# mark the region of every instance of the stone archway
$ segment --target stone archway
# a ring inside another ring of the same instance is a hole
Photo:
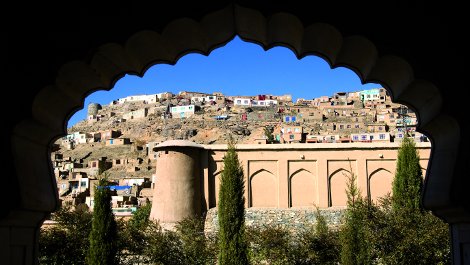
[[[58,72],[55,84],[43,88],[36,97],[32,105],[32,117],[18,124],[11,133],[11,145],[15,171],[17,176],[19,189],[18,199],[21,203],[21,211],[12,212],[12,220],[23,220],[25,229],[35,238],[35,231],[46,215],[57,207],[58,199],[56,193],[55,181],[49,163],[50,144],[58,137],[65,134],[65,122],[72,112],[83,105],[84,96],[98,89],[110,89],[117,79],[127,73],[135,73],[142,75],[148,67],[159,62],[175,63],[180,57],[190,52],[199,52],[205,54],[231,39],[236,33],[243,39],[255,42],[266,48],[278,45],[288,46],[299,58],[312,54],[320,56],[330,63],[332,67],[345,66],[355,71],[364,82],[380,82],[391,94],[395,102],[403,103],[411,107],[417,114],[419,121],[419,131],[429,135],[433,144],[432,156],[428,168],[423,199],[424,205],[450,222],[462,222],[462,216],[468,216],[467,209],[452,205],[456,198],[451,197],[455,165],[459,152],[460,128],[455,119],[441,113],[441,97],[436,87],[427,81],[415,79],[411,66],[403,59],[393,56],[380,57],[374,45],[365,38],[358,36],[342,37],[338,30],[327,24],[315,24],[304,27],[297,17],[284,13],[278,13],[268,18],[258,11],[231,4],[226,8],[208,15],[199,22],[187,19],[173,21],[159,34],[153,31],[142,31],[129,38],[125,44],[107,44],[98,48],[89,62],[76,61],[65,64]],[[12,231],[9,238],[16,238]],[[34,248],[23,251],[30,253]]]

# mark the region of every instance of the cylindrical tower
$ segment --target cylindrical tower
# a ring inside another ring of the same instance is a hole
[[[98,111],[98,110],[102,109],[102,106],[100,104],[96,103],[90,103],[88,106],[87,116],[93,115],[97,115]]]
[[[200,167],[200,153],[203,149],[203,147],[193,142],[181,140],[170,140],[157,145],[154,149],[157,154],[155,187],[153,193],[153,200],[150,218],[158,220],[162,223],[175,223],[189,216],[200,216],[202,212],[203,195],[201,183],[202,179]]]

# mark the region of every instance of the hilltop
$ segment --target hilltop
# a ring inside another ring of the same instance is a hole
[[[290,95],[275,96],[271,95],[237,96],[223,95],[219,93],[208,94],[197,92],[182,92],[177,95],[168,92],[150,95],[135,95],[116,100],[104,106],[94,103],[88,105],[88,118],[69,128],[67,136],[57,141],[52,157],[60,191],[64,194],[74,190],[82,192],[76,179],[87,181],[81,184],[88,189],[90,180],[104,172],[118,184],[122,179],[137,178],[150,180],[155,173],[155,156],[153,147],[166,140],[179,139],[187,140],[202,144],[225,144],[230,134],[238,144],[340,143],[357,142],[388,142],[401,140],[406,130],[419,141],[427,140],[424,136],[415,132],[416,116],[405,107],[392,102],[385,89],[379,88],[370,90],[351,92],[338,92],[333,95],[310,99],[299,99],[294,103]]]

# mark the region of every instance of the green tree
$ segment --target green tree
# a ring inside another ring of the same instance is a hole
[[[399,210],[407,212],[422,211],[423,209],[420,201],[423,182],[421,167],[419,163],[419,155],[416,149],[413,139],[406,137],[405,136],[398,151],[396,171],[393,183],[392,205],[394,210]]]
[[[117,246],[117,226],[111,206],[111,193],[109,187],[107,186],[108,182],[106,176],[105,178],[100,179],[97,187],[95,187],[94,205],[93,212],[92,229],[89,236],[90,245],[87,258],[87,263],[91,265],[100,264],[116,264],[116,257],[118,251]]]
[[[92,215],[86,206],[87,205],[77,205],[73,210],[71,206],[63,205],[59,210],[52,214],[52,220],[58,222],[53,227],[41,228],[39,239],[39,260],[41,264],[85,264],[85,259],[88,249],[89,244],[88,240],[88,236],[91,229],[91,225]]]
[[[149,221],[150,214],[152,205],[149,201],[146,204],[138,208],[134,213],[129,221],[129,225],[136,229],[141,229],[145,228]]]
[[[181,239],[179,238],[177,233],[172,231],[166,231],[162,228],[158,222],[150,220],[148,224],[145,232],[146,238],[145,238],[147,246],[143,251],[143,255],[145,258],[144,262],[139,263],[142,264],[175,265],[189,264],[185,263],[184,252]]]
[[[219,250],[218,261],[220,265],[232,264],[243,265],[248,263],[247,250],[247,246],[245,238],[245,210],[244,206],[245,202],[244,195],[244,178],[243,170],[240,164],[233,139],[229,138],[228,150],[224,158],[224,168],[221,174],[221,179],[219,195],[218,215],[219,229]]]
[[[143,254],[148,244],[148,235],[152,233],[147,233],[151,220],[149,220],[151,205],[148,201],[144,206],[140,207],[132,216],[130,220],[126,221],[121,221],[117,223],[118,225],[119,248],[120,252],[119,258],[120,260],[120,264],[136,264],[146,261]]]
[[[205,217],[187,217],[177,223],[175,228],[180,239],[181,240],[185,258],[185,264],[203,265],[206,264],[214,264],[216,260],[216,256],[211,250],[210,242],[207,239],[204,233],[204,227]]]
[[[347,190],[346,191],[348,200],[347,203],[347,209],[345,213],[345,221],[340,231],[341,257],[341,264],[345,265],[366,264],[371,264],[371,245],[368,239],[369,234],[367,228],[369,207],[367,200],[363,199],[359,189],[356,184],[356,176],[351,170],[348,176]]]
[[[339,260],[339,254],[338,233],[330,230],[325,217],[317,207],[316,210],[316,222],[314,228],[314,234],[310,241],[310,251],[313,256],[311,264],[338,264]]]
[[[375,212],[374,222],[369,223],[371,238],[375,245],[375,250],[381,262],[385,264],[450,264],[450,239],[447,225],[428,211],[424,210],[420,202],[423,183],[422,173],[415,144],[411,138],[404,138],[398,153],[396,174],[393,183],[393,196],[382,200],[380,204],[380,210]]]
[[[280,225],[268,224],[267,225],[250,227],[247,230],[247,240],[250,246],[250,260],[252,264],[269,264],[274,265],[289,264],[289,262],[293,260],[290,256],[291,249],[289,244],[289,240],[291,237],[290,231]]]
[[[273,143],[274,141],[273,128],[264,127],[264,133],[268,143]]]

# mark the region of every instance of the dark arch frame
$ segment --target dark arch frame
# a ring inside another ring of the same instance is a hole
[[[391,94],[395,102],[407,104],[418,113],[419,131],[429,135],[433,145],[427,174],[423,199],[425,207],[452,224],[454,260],[463,260],[464,246],[467,250],[470,243],[470,204],[468,198],[468,173],[464,168],[469,164],[463,153],[468,144],[461,140],[469,131],[462,126],[466,117],[458,111],[464,109],[453,105],[449,84],[464,86],[463,77],[451,75],[455,70],[444,70],[445,82],[421,61],[424,56],[412,58],[412,62],[420,74],[439,81],[440,90],[429,81],[414,78],[411,66],[399,57],[385,55],[396,42],[388,45],[386,37],[379,38],[383,53],[378,52],[374,45],[363,37],[354,37],[349,30],[349,37],[343,38],[333,25],[320,24],[304,27],[305,21],[323,21],[314,17],[320,13],[300,7],[253,4],[253,9],[230,4],[222,10],[220,4],[210,8],[200,6],[193,10],[176,7],[160,17],[156,31],[165,37],[162,44],[151,30],[149,34],[136,35],[130,39],[143,44],[134,56],[129,57],[127,45],[111,44],[99,46],[103,43],[113,42],[122,43],[129,32],[145,32],[142,27],[133,27],[131,31],[114,35],[121,38],[95,38],[90,47],[100,47],[88,61],[86,51],[77,49],[83,53],[62,50],[56,45],[43,52],[47,55],[49,51],[60,51],[68,55],[55,62],[37,62],[36,66],[47,65],[46,69],[37,68],[36,80],[27,80],[18,86],[33,92],[34,102],[26,100],[26,104],[32,107],[32,116],[28,114],[29,110],[21,111],[19,117],[8,120],[7,133],[5,140],[8,173],[7,184],[11,186],[13,202],[2,215],[1,226],[7,238],[0,243],[8,260],[34,263],[35,243],[38,228],[47,214],[57,207],[56,189],[49,162],[50,143],[65,132],[64,122],[72,112],[82,106],[84,97],[94,90],[110,88],[117,79],[127,72],[143,73],[150,65],[159,61],[174,61],[188,52],[208,52],[238,33],[243,39],[256,42],[267,48],[274,45],[288,46],[300,57],[309,54],[316,54],[327,60],[333,67],[346,66],[355,71],[363,82],[380,82]],[[7,74],[13,77],[29,76],[27,71],[17,65],[26,66],[36,65],[28,61],[28,53],[25,48],[24,54],[13,54],[8,56]],[[438,62],[445,63],[446,56],[457,67],[463,64],[452,50],[463,51],[460,42],[455,41],[443,48],[445,53],[443,57],[436,56]],[[20,32],[10,35],[12,51],[21,50],[25,45],[13,40],[31,40],[30,36],[22,36]],[[430,23],[438,33],[452,32],[440,23]],[[430,21],[428,17],[418,14],[405,14],[416,20]],[[173,19],[189,14],[201,23],[186,19],[177,21]],[[154,45],[163,45],[161,50],[170,49],[160,57]],[[351,23],[345,13],[344,24],[336,23],[343,28],[347,28],[346,23]],[[92,14],[86,13],[85,17],[91,20],[90,25],[97,19]],[[408,44],[415,48],[410,54],[418,54],[417,46]],[[30,238],[24,242],[14,241],[18,238]],[[440,44],[444,43],[439,39],[447,36],[438,36],[436,40]],[[76,29],[68,25],[64,32]],[[71,62],[77,58],[84,58],[83,61]],[[276,11],[288,11],[295,14],[280,13]],[[373,31],[367,36],[375,38]],[[426,52],[432,49],[421,46]],[[97,10],[100,15],[107,10]],[[452,22],[459,15],[453,14]],[[396,11],[390,5],[390,13]],[[396,33],[389,38],[398,38]],[[64,63],[63,68],[54,68]],[[404,21],[412,25],[409,19]],[[447,37],[454,40],[459,37]],[[27,87],[32,83],[35,87]],[[12,95],[20,95],[17,91]]]

